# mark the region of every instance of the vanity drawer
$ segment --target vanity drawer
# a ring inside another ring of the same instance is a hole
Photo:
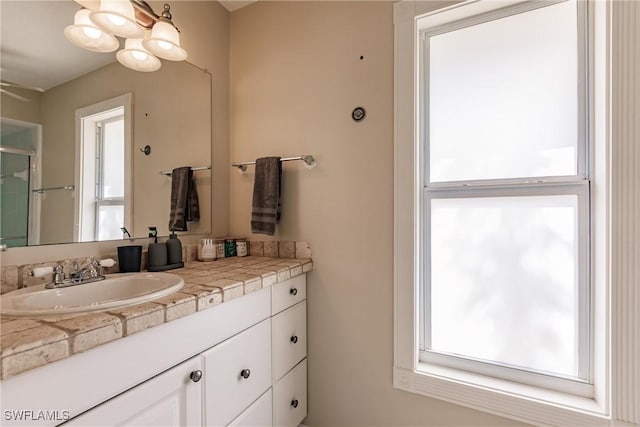
[[[204,419],[206,425],[216,426],[227,425],[271,386],[271,323],[269,318],[203,353],[202,352],[204,375],[204,400],[205,412]]]
[[[255,402],[234,420],[229,425],[229,427],[272,427],[272,408],[273,404],[272,389],[270,389],[265,393]]]
[[[305,359],[300,363],[294,369],[273,386],[274,400],[274,407],[273,411],[274,421],[274,426],[283,427],[297,427],[306,416],[307,412],[307,360]]]
[[[283,376],[307,355],[307,338],[306,340],[307,318],[306,301],[303,301],[280,313],[272,318],[272,346],[273,368],[273,380],[275,382]]]
[[[276,284],[271,287],[272,295],[272,316],[299,302],[306,298],[306,276],[304,274]]]

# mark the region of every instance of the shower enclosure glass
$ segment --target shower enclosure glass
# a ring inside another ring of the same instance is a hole
[[[25,155],[5,152],[0,152],[0,169],[1,173],[0,184],[0,234],[1,242],[9,247],[18,247],[27,246],[28,239],[29,185],[30,157]]]
[[[9,247],[21,247],[39,243],[39,211],[40,201],[34,198],[33,188],[38,186],[40,182],[38,153],[41,145],[41,130],[39,124],[10,119],[2,116],[0,123],[0,243]]]

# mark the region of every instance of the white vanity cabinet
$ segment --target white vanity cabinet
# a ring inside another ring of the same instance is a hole
[[[68,412],[73,418],[64,426],[200,426],[297,426],[306,416],[306,278],[304,274],[236,299],[115,341],[20,375],[3,382],[2,409],[44,408]],[[44,421],[36,423],[8,422],[2,425],[23,425],[54,426],[61,422]]]

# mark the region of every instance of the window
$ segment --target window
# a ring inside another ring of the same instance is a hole
[[[95,210],[96,211],[94,241],[113,240],[121,238],[122,233],[120,229],[124,223],[124,156],[125,152],[124,135],[124,120],[123,109],[116,109],[117,115],[105,120],[96,122],[96,173]]]
[[[631,118],[638,117],[637,92],[640,62],[629,57],[637,43],[636,22],[628,17],[640,15],[638,2],[592,1],[464,1],[438,10],[440,2],[401,1],[394,5],[395,41],[394,244],[394,384],[397,388],[539,425],[609,425],[620,422],[640,424],[637,402],[640,397],[640,367],[637,314],[640,241],[628,239],[640,225],[640,216],[629,207],[638,206],[637,163],[629,160],[637,153],[637,131]]]
[[[588,257],[590,197],[586,155],[587,148],[585,76],[586,43],[581,43],[585,4],[569,1],[530,9],[510,8],[422,31],[424,61],[419,73],[424,84],[420,133],[426,155],[422,212],[424,232],[421,245],[424,249],[422,324],[421,360],[563,390],[579,390],[582,395],[590,395],[589,261]]]
[[[100,241],[122,239],[121,226],[133,231],[130,221],[132,208],[131,197],[131,113],[132,97],[130,93],[115,98],[103,101],[76,111],[76,187],[80,196],[76,198],[74,240],[79,241]]]

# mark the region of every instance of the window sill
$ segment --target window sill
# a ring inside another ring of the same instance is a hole
[[[609,426],[610,418],[601,405],[594,399],[581,397],[489,377],[431,364],[420,363],[415,371],[394,367],[394,387],[406,391],[431,397],[516,420],[537,424],[555,425]]]

